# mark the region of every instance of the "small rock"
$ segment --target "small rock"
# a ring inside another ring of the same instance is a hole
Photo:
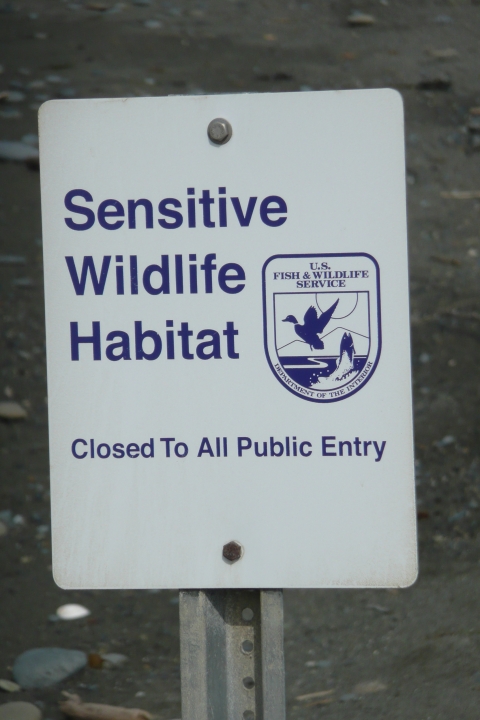
[[[16,103],[25,101],[26,97],[25,93],[18,90],[10,90],[2,94],[2,100],[9,103]]]
[[[42,716],[40,709],[31,703],[23,702],[10,702],[0,706],[0,720],[41,720]]]
[[[2,537],[8,534],[8,528],[7,524],[0,520],[0,537]],[[1,684],[0,686],[1,688]]]
[[[144,27],[148,29],[160,29],[163,25],[161,21],[152,19],[150,20],[146,20],[144,23]]]
[[[340,702],[346,702],[355,701],[359,699],[357,695],[353,693],[347,693],[340,696]]]
[[[76,96],[77,92],[75,88],[69,87],[64,87],[66,88],[61,88],[58,93],[58,96],[66,99],[73,98]]]
[[[450,77],[445,73],[437,74],[425,77],[417,83],[417,89],[424,91],[446,91],[450,90],[452,86],[452,82]]]
[[[431,49],[428,51],[431,56],[436,59],[445,60],[457,57],[459,55],[458,51],[452,48],[448,48],[444,49]]]
[[[22,117],[22,113],[17,109],[12,107],[3,107],[0,111],[0,117],[1,117],[5,119],[17,119]]]
[[[0,679],[0,689],[6,692],[17,692],[21,690],[20,686],[16,683],[12,681],[5,679]]]
[[[0,264],[8,265],[9,264],[25,264],[26,260],[25,256],[11,255],[0,255]]]
[[[34,282],[31,278],[27,277],[22,277],[24,278],[16,278],[12,280],[12,284],[16,287],[25,288],[29,288],[34,287],[35,283]]]
[[[323,668],[327,668],[331,666],[331,661],[327,660],[321,660],[317,661],[313,660],[312,661],[308,661],[305,663],[305,667],[312,668],[316,667]]]
[[[6,401],[4,402],[0,402],[0,419],[9,420],[18,420],[27,418],[27,413],[25,409],[18,403],[11,401]]]
[[[38,148],[39,144],[39,139],[38,135],[33,133],[30,133],[23,136],[22,135],[21,142],[33,147]]]
[[[15,661],[12,671],[14,678],[22,688],[38,688],[51,686],[63,680],[86,666],[87,662],[87,655],[81,651],[56,648],[39,648],[29,650],[21,654]]]
[[[117,668],[122,666],[128,661],[128,657],[122,654],[118,653],[108,653],[100,655],[103,661],[103,666],[107,668]]]
[[[480,133],[480,116],[478,115],[472,115],[474,116],[470,117],[467,125],[469,131],[473,133]]]
[[[439,24],[448,24],[452,22],[452,20],[451,16],[444,14],[440,14],[436,16],[434,21]]]
[[[445,447],[449,445],[451,445],[455,443],[456,439],[453,435],[448,435],[446,436],[440,440],[435,442],[434,444],[438,447]]]
[[[387,607],[377,604],[369,604],[368,603],[367,608],[376,610],[377,611],[381,613],[387,614],[391,614],[391,610]]]
[[[11,527],[13,523],[12,522],[13,514],[11,510],[3,510],[5,511],[0,511],[0,521],[1,521],[9,528]]]
[[[45,79],[48,83],[53,84],[61,84],[65,82],[66,82],[65,78],[60,75],[51,74],[47,76],[46,75]]]
[[[419,356],[419,360],[422,364],[426,364],[430,362],[431,358],[430,354],[424,352]]]
[[[100,2],[88,2],[85,6],[87,9],[100,12],[104,12],[108,10],[109,6],[104,3]]]
[[[0,160],[7,161],[12,161],[23,162],[31,160],[38,160],[39,156],[38,150],[30,144],[24,142],[14,141],[0,141]]]
[[[29,90],[36,90],[43,89],[46,85],[45,81],[41,80],[32,80],[27,86]]]
[[[348,16],[347,21],[349,25],[354,26],[368,26],[372,25],[376,22],[375,17],[369,14],[364,13],[360,11],[354,11]]]
[[[378,680],[374,680],[376,681],[365,682],[357,684],[354,689],[356,694],[359,695],[371,694],[383,691],[387,689],[386,685]]]
[[[446,199],[465,200],[476,199],[480,199],[480,191],[471,191],[454,190],[450,191],[442,191],[440,194],[441,197]]]
[[[90,615],[90,611],[85,607],[81,605],[75,604],[67,604],[59,607],[56,611],[58,617],[63,620],[72,620],[84,618]],[[48,533],[48,526],[46,526]]]

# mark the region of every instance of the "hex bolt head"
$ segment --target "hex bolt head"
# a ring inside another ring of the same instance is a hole
[[[222,553],[224,559],[231,563],[237,562],[242,557],[243,553],[243,548],[240,544],[235,541],[231,541],[224,545]]]
[[[229,122],[223,118],[215,118],[208,124],[207,133],[209,138],[214,144],[221,145],[227,143],[232,136],[232,128]]]

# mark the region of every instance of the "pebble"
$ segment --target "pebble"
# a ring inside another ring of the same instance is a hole
[[[38,688],[51,686],[61,681],[85,667],[87,663],[87,655],[81,651],[56,648],[39,648],[29,650],[21,654],[15,661],[12,671],[14,678],[22,688]]]
[[[20,118],[22,117],[22,113],[18,110],[16,108],[10,107],[5,107],[0,110],[0,117],[1,117],[5,119],[15,119]]]
[[[56,611],[57,616],[63,620],[69,620],[80,619],[86,617],[90,615],[90,611],[85,607],[81,605],[77,604],[67,604],[59,607]]]
[[[417,83],[417,89],[425,91],[448,91],[452,86],[452,82],[450,77],[445,73],[440,73],[429,76],[426,76]]]
[[[443,447],[454,444],[456,440],[455,436],[450,435],[446,435],[445,437],[440,440],[435,442],[434,444],[438,447]]]
[[[476,115],[470,117],[467,126],[470,132],[475,133],[480,133],[480,116]]]
[[[16,683],[12,681],[5,679],[0,679],[0,689],[5,691],[6,692],[17,692],[21,690],[20,686]]]
[[[23,277],[21,278],[16,278],[12,280],[12,284],[16,287],[25,288],[29,288],[34,287],[35,283],[31,278],[27,277]],[[21,356],[25,358],[25,354],[22,351],[18,351]],[[30,355],[29,356],[27,359],[29,359]]]
[[[144,23],[144,27],[148,29],[158,29],[162,28],[163,24],[160,20],[146,20]]]
[[[48,83],[53,84],[61,84],[67,81],[65,80],[67,79],[59,75],[51,74],[47,76],[46,75],[45,79]]]
[[[11,527],[13,523],[12,522],[13,514],[11,510],[3,510],[5,511],[0,511],[0,521],[2,521],[7,527]]]
[[[27,418],[27,413],[25,409],[18,403],[11,401],[6,401],[4,402],[0,402],[0,419],[9,420],[18,420]]]
[[[24,161],[38,160],[39,156],[38,150],[34,147],[31,144],[19,141],[0,141],[0,160],[9,161],[26,162]]]
[[[25,256],[11,255],[0,255],[0,264],[6,264],[4,265],[13,264],[25,264],[26,260]]]
[[[458,51],[452,48],[447,48],[443,49],[429,49],[429,53],[433,58],[441,60],[445,60],[454,58],[459,56]]]
[[[357,695],[371,694],[383,691],[387,689],[386,685],[378,680],[373,681],[360,683],[356,685],[354,690]]]
[[[104,3],[98,2],[90,2],[85,5],[87,9],[99,12],[104,12],[108,10],[109,6]]]
[[[317,661],[311,660],[313,661],[307,661],[305,664],[306,667],[311,668],[317,667],[322,668],[327,668],[331,666],[331,661],[327,660],[321,660]]]
[[[0,520],[0,537],[2,537],[8,534],[8,528],[7,524]]]
[[[21,137],[21,142],[33,147],[38,148],[39,146],[39,139],[38,135],[33,133],[30,133],[25,135]]]
[[[346,702],[355,701],[359,699],[358,696],[353,693],[347,693],[340,696],[340,702]]]
[[[103,661],[103,666],[107,668],[117,668],[122,666],[128,661],[128,657],[122,654],[118,653],[108,653],[100,655]]]
[[[40,709],[31,703],[23,702],[10,702],[0,706],[0,720],[41,720],[42,716]]]
[[[369,14],[364,13],[360,11],[354,11],[348,16],[347,21],[349,25],[354,26],[368,26],[373,24],[376,22],[375,17]]]
[[[16,103],[25,101],[26,97],[25,93],[18,90],[9,90],[2,94],[2,99],[9,103]]]

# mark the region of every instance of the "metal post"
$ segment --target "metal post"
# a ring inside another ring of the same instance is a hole
[[[182,720],[285,720],[285,693],[283,631],[283,590],[191,590],[180,592],[180,635],[181,657]]]

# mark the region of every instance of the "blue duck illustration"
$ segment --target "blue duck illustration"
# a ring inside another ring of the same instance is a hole
[[[288,315],[282,322],[293,322],[296,334],[305,342],[309,344],[311,349],[324,349],[324,342],[318,337],[318,333],[324,332],[323,331],[331,319],[334,312],[338,304],[339,299],[327,310],[318,316],[317,311],[313,305],[307,310],[304,316],[304,323],[300,324],[296,318],[292,315]]]

